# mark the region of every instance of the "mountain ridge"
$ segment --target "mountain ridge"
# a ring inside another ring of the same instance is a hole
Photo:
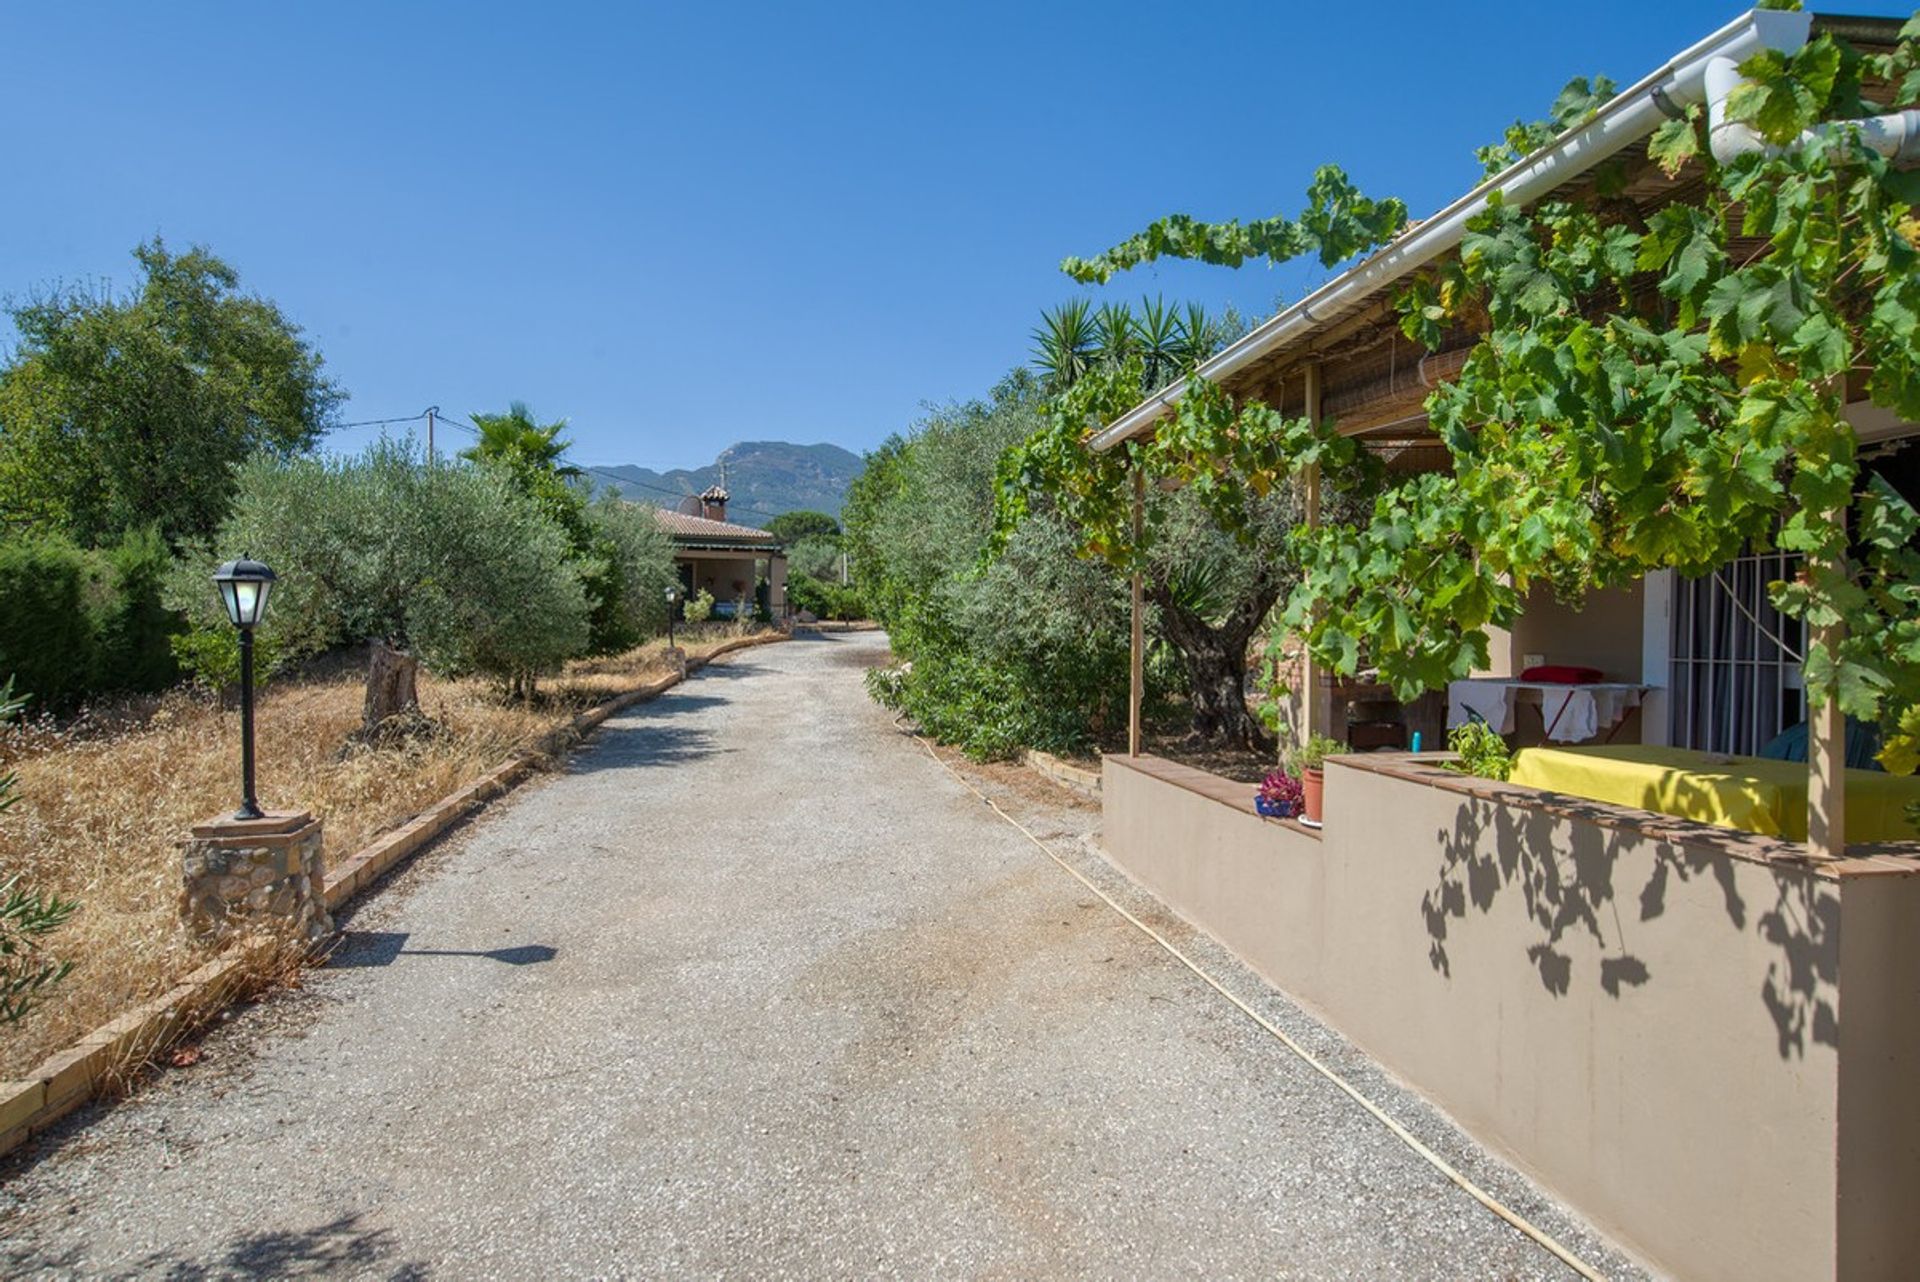
[[[694,495],[723,481],[730,494],[729,519],[746,525],[760,525],[783,512],[806,509],[839,515],[847,489],[865,467],[860,455],[832,443],[799,444],[781,441],[742,441],[729,446],[708,466],[660,471],[631,464],[596,466],[593,473],[626,498],[670,507],[677,497]]]

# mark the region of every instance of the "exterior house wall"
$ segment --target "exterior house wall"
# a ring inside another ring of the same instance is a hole
[[[736,600],[744,594],[752,601],[758,581],[765,580],[770,584],[769,609],[775,618],[783,617],[786,611],[786,557],[753,550],[730,551],[699,550],[676,553],[675,564],[683,573],[683,581],[692,591],[707,590],[718,603]],[[735,582],[745,586],[736,589]]]
[[[1920,1028],[1920,860],[1879,858],[1816,869],[1800,847],[1450,774],[1398,755],[1336,758],[1327,770],[1325,831],[1318,836],[1252,816],[1248,788],[1151,759],[1107,758],[1103,780],[1103,842],[1111,860],[1447,1110],[1471,1133],[1506,1155],[1658,1266],[1685,1278],[1889,1278],[1920,1254],[1920,1219],[1903,1209],[1920,1191]]]

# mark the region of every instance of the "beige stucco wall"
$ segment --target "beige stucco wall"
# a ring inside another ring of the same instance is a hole
[[[1920,1273],[1920,1218],[1914,1207],[1920,1195],[1920,927],[1920,878],[1881,875],[1852,877],[1843,882],[1840,944],[1841,1008],[1839,1191],[1841,1275],[1849,1277],[1913,1277]]]
[[[1637,582],[1626,588],[1594,591],[1578,609],[1558,602],[1544,585],[1531,591],[1506,640],[1508,673],[1517,676],[1524,668],[1524,655],[1539,654],[1550,664],[1590,666],[1602,670],[1610,681],[1633,681],[1641,678],[1645,594],[1642,583]]]
[[[1905,872],[1845,880],[1728,850],[1767,851],[1678,821],[1647,831],[1587,802],[1550,814],[1527,791],[1458,781],[1481,796],[1333,762],[1328,771],[1325,832],[1319,841],[1109,758],[1103,779],[1104,845],[1115,862],[1450,1112],[1465,1128],[1536,1176],[1620,1240],[1679,1277],[1735,1279],[1893,1276],[1888,1261],[1920,1259],[1912,1214],[1893,1211],[1920,1193],[1920,1020],[1920,878]],[[1861,924],[1843,959],[1842,915]]]
[[[719,602],[736,600],[743,595],[753,601],[757,583],[763,579],[769,582],[769,608],[775,618],[784,617],[786,606],[786,561],[784,556],[769,556],[765,552],[741,551],[702,551],[676,553],[676,566],[691,566],[691,586],[694,591],[707,590]],[[745,586],[736,589],[735,582]]]
[[[1489,665],[1474,672],[1475,676],[1516,678],[1526,669],[1528,655],[1538,655],[1544,663],[1596,667],[1611,681],[1646,681],[1647,595],[1644,582],[1637,582],[1625,588],[1592,592],[1578,609],[1558,602],[1549,589],[1541,585],[1529,593],[1511,630],[1489,629]],[[1604,728],[1598,738],[1616,742],[1665,742],[1665,705],[1656,692],[1648,694],[1649,715],[1634,710],[1617,729]],[[1515,708],[1515,726],[1510,742],[1519,747],[1546,743],[1546,725],[1539,704],[1521,701]],[[1657,686],[1666,682],[1663,655],[1660,674],[1650,683]]]

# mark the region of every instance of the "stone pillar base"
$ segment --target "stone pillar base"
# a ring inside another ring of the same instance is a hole
[[[321,822],[303,812],[270,812],[256,821],[221,816],[195,825],[184,845],[182,911],[192,931],[206,938],[257,928],[276,932],[290,931],[294,937],[310,943],[334,932],[324,901]]]
[[[674,646],[667,649],[665,655],[668,664],[682,679],[687,675],[688,667],[688,653],[683,647]]]

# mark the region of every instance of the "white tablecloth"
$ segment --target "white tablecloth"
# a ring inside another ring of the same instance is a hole
[[[1450,728],[1473,720],[1470,711],[1503,735],[1514,730],[1514,706],[1521,701],[1540,705],[1549,740],[1570,743],[1584,742],[1616,726],[1634,708],[1640,705],[1648,687],[1625,683],[1598,683],[1579,685],[1528,682],[1495,678],[1475,678],[1451,682],[1448,691],[1448,724]]]

